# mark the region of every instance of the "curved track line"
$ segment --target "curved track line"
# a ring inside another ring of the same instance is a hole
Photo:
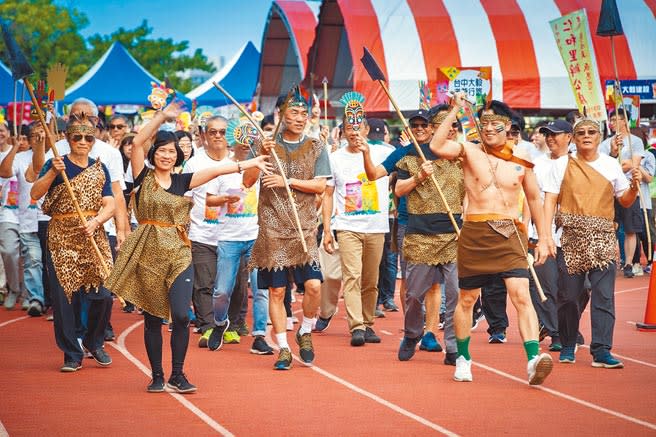
[[[459,435],[445,428],[411,412],[370,392],[363,389],[325,370],[313,365],[308,365],[301,360],[296,354],[292,354],[294,360],[298,362],[323,376],[351,390],[376,402],[394,411],[447,436],[454,437]],[[271,340],[271,330],[267,330],[267,338],[268,342],[274,349],[279,350],[279,347]]]
[[[1,421],[0,422],[0,437],[7,437],[9,436],[8,432]]]
[[[7,321],[0,323],[0,327],[3,327],[12,323],[26,319],[30,318],[30,316],[24,316],[13,319],[11,319]]]
[[[647,290],[648,288],[647,286],[643,286],[643,287],[632,288],[623,290],[619,290],[615,292],[615,295],[623,294],[625,293],[643,290]]]
[[[598,405],[575,397],[559,391],[542,386],[532,386],[532,388],[538,389],[553,395],[573,402],[589,408],[627,421],[656,431],[656,424],[651,423]],[[473,364],[476,366],[498,375],[520,383],[524,385],[528,385],[527,381],[494,368],[474,361]]]
[[[167,391],[167,393],[175,399],[218,433],[226,437],[235,437],[232,433],[222,426],[183,396],[177,393]],[[139,321],[130,326],[120,334],[115,344],[113,343],[108,343],[113,347],[126,357],[126,358],[145,374],[150,377],[151,373],[150,369],[130,353],[125,345],[125,340],[130,333],[140,325],[144,323],[143,321]]]

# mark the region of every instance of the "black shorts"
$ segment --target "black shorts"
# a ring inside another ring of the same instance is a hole
[[[529,273],[528,269],[517,268],[503,272],[488,274],[484,274],[460,278],[459,279],[459,289],[471,290],[480,288],[490,283],[495,277],[503,278],[529,278]]]
[[[643,232],[645,227],[644,223],[644,219],[640,204],[640,199],[636,199],[630,207],[626,208],[622,207],[616,199],[615,208],[616,221],[623,226],[625,233],[638,233]]]
[[[279,270],[259,269],[257,278],[258,288],[262,289],[286,287],[293,283],[302,284],[311,279],[317,279],[323,282],[323,276],[318,262],[313,262],[302,265],[284,268]]]

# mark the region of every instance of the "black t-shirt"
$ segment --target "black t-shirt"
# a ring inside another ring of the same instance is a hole
[[[182,173],[184,174],[171,173],[171,185],[165,191],[172,194],[182,196],[190,189],[190,183],[194,173]],[[137,190],[143,182],[144,179],[148,171],[152,171],[152,169],[144,166],[143,170],[140,173],[135,180],[134,185],[134,189]],[[136,199],[137,205],[139,201],[139,197],[137,194]]]

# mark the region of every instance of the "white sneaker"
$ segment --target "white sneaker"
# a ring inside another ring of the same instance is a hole
[[[454,380],[460,382],[471,382],[473,379],[471,371],[472,361],[466,359],[462,356],[458,356],[456,360],[456,367],[454,375]]]
[[[292,331],[294,330],[294,326],[293,318],[291,317],[287,317],[286,322],[286,330],[288,331]]]
[[[550,355],[546,353],[542,353],[529,361],[527,365],[528,379],[529,385],[541,385],[551,372],[553,367],[553,361]]]
[[[644,271],[640,263],[636,263],[635,265],[634,263],[632,269],[634,276],[644,276]]]

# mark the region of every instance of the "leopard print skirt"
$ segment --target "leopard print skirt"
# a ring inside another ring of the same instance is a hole
[[[613,221],[606,218],[558,212],[555,219],[557,227],[562,227],[563,231],[561,239],[561,246],[569,275],[572,275],[583,273],[598,268],[603,269],[616,260],[616,252],[617,242]]]

